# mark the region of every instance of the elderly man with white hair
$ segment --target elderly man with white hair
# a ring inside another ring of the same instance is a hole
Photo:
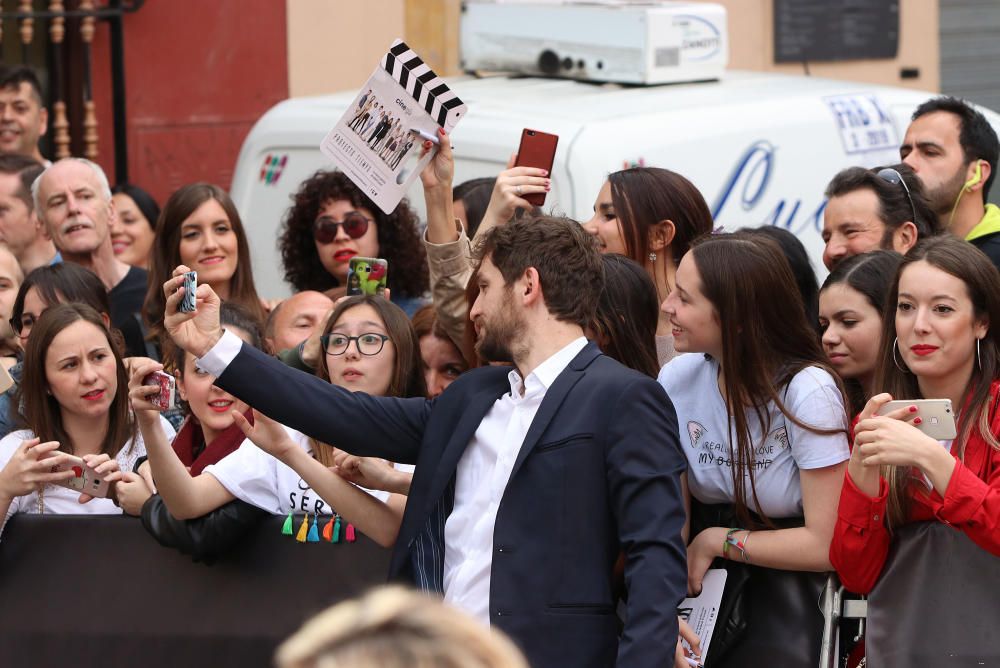
[[[94,272],[106,286],[110,300],[112,325],[121,331],[125,339],[127,356],[156,357],[155,349],[144,341],[144,329],[141,318],[141,310],[147,288],[147,271],[120,262],[114,255],[110,235],[110,226],[116,214],[108,181],[100,166],[84,158],[63,158],[45,169],[31,186],[36,212],[65,261],[78,264]]]

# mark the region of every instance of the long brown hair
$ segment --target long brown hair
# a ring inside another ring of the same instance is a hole
[[[713,223],[711,212],[700,191],[686,177],[667,169],[651,167],[637,167],[611,173],[608,178],[611,188],[612,204],[619,221],[628,256],[643,266],[649,255],[649,229],[661,221],[670,220],[674,223],[675,233],[669,247],[674,262],[678,264],[695,239],[712,231]]]
[[[734,485],[735,509],[740,520],[748,525],[756,524],[750,513],[743,481],[749,478],[754,504],[766,525],[773,525],[760,508],[756,487],[750,412],[756,418],[763,438],[770,434],[771,422],[767,406],[772,401],[787,420],[804,429],[820,434],[846,433],[846,412],[842,429],[821,429],[802,422],[789,411],[782,398],[784,389],[797,373],[808,367],[816,367],[829,373],[843,396],[843,387],[834,371],[829,367],[815,331],[806,318],[803,303],[788,263],[776,242],[768,238],[743,232],[705,236],[695,242],[691,251],[701,278],[701,291],[714,306],[720,325],[722,340],[722,366],[727,411],[734,419],[730,434],[734,461],[731,471]]]
[[[72,454],[75,450],[72,440],[63,427],[62,410],[55,397],[50,393],[45,364],[48,350],[55,337],[66,328],[79,321],[84,321],[98,328],[107,338],[108,346],[115,358],[117,389],[109,410],[107,431],[100,451],[114,458],[124,445],[135,438],[137,428],[131,419],[128,392],[128,376],[118,348],[100,314],[89,306],[77,303],[53,305],[45,310],[34,326],[25,351],[23,380],[18,389],[16,404],[23,406],[23,420],[41,441],[59,441],[61,450]]]
[[[895,322],[900,278],[907,267],[921,261],[959,279],[965,284],[977,318],[986,318],[990,324],[987,333],[979,342],[979,363],[974,366],[966,389],[967,403],[962,407],[956,407],[962,414],[958,436],[958,456],[962,458],[973,428],[991,447],[1000,449],[1000,443],[992,432],[990,422],[991,404],[990,397],[991,385],[1000,375],[1000,327],[993,326],[1000,321],[1000,272],[985,255],[971,244],[948,233],[921,241],[904,256],[888,293],[884,318],[879,362],[874,386],[898,399],[922,399],[917,376],[896,366],[895,348],[897,335]],[[908,490],[913,476],[910,467],[887,466],[884,474],[889,485],[888,518],[890,528],[899,526],[907,521],[910,505]]]
[[[427,392],[424,378],[418,340],[411,323],[402,309],[391,302],[379,296],[362,295],[349,297],[339,302],[331,313],[323,329],[323,336],[330,334],[340,318],[345,312],[359,305],[367,305],[374,309],[382,321],[395,351],[394,367],[389,386],[383,396],[404,398],[415,397],[426,397]],[[327,466],[332,466],[332,449],[328,446],[311,439],[317,460]],[[319,377],[329,381],[329,368],[325,352],[321,352],[319,366],[315,373]]]
[[[207,183],[194,183],[182,187],[173,193],[166,203],[156,224],[156,233],[150,254],[149,269],[149,285],[143,310],[143,316],[153,340],[160,340],[164,334],[163,322],[166,298],[163,293],[163,284],[170,278],[174,268],[180,264],[180,244],[182,223],[207,201],[214,200],[222,207],[237,239],[237,264],[235,272],[230,281],[230,294],[228,300],[241,305],[257,319],[264,321],[266,316],[254,285],[251,258],[246,232],[238,212],[229,195],[218,186]]]

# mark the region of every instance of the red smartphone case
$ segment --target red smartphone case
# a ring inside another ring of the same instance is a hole
[[[522,133],[515,166],[525,166],[543,169],[551,174],[559,136],[525,128]],[[522,197],[534,206],[539,207],[544,204],[546,193],[529,193]]]

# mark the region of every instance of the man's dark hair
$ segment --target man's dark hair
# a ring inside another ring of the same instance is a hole
[[[878,176],[881,167],[870,169],[859,167],[851,167],[843,170],[836,174],[827,187],[825,194],[827,198],[839,197],[861,189],[868,189],[875,193],[879,201],[879,216],[886,227],[885,239],[889,239],[894,231],[906,221],[912,221],[916,227],[919,240],[941,232],[940,221],[929,205],[923,193],[923,187],[911,168],[904,163],[888,166],[900,174],[909,191],[909,198],[906,189],[900,184],[890,182]]]
[[[598,300],[604,285],[604,267],[593,237],[578,223],[570,219],[550,216],[538,216],[525,218],[494,228],[486,235],[477,251],[479,262],[488,257],[501,273],[508,287],[531,266],[537,270],[547,309],[558,320],[586,327],[594,320]]]
[[[36,100],[39,106],[44,106],[41,85],[37,75],[33,69],[29,67],[21,65],[9,66],[0,68],[0,89],[11,88],[19,88],[22,83],[26,83],[30,86],[33,96]]]
[[[31,183],[46,169],[43,165],[32,158],[18,154],[0,154],[0,173],[19,176],[21,184],[15,195],[25,203],[29,211],[33,210],[34,206],[31,190]]]
[[[1000,141],[995,131],[983,115],[964,100],[949,96],[941,96],[930,99],[918,106],[914,112],[911,120],[915,120],[924,115],[936,112],[949,112],[959,117],[959,142],[962,148],[966,165],[977,159],[985,160],[990,165],[990,175],[983,186],[983,199],[986,200],[995,177],[1000,149]]]

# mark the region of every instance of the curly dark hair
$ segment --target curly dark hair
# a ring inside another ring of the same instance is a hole
[[[292,198],[293,203],[286,216],[278,242],[281,253],[285,279],[298,291],[310,290],[325,291],[339,285],[339,281],[325,270],[317,253],[313,236],[313,225],[325,203],[336,200],[348,200],[355,208],[364,208],[371,212],[377,225],[378,257],[386,259],[389,264],[388,286],[394,296],[417,297],[424,294],[430,288],[425,252],[418,233],[418,216],[404,198],[391,215],[385,215],[343,172],[319,170],[302,184]]]

